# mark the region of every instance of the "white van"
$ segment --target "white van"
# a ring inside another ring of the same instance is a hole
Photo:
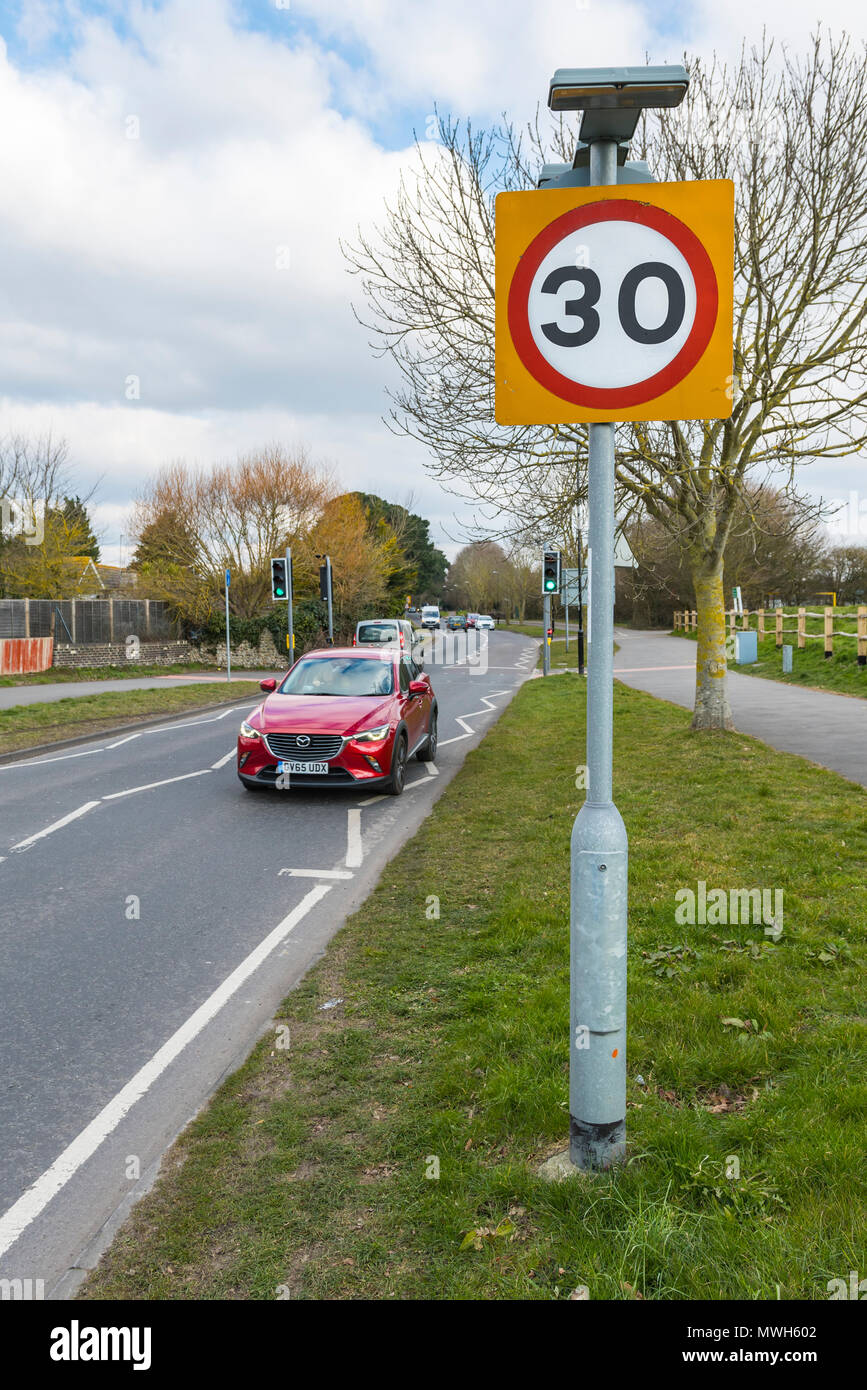
[[[439,629],[440,625],[440,611],[438,605],[423,605],[421,612],[421,627]]]

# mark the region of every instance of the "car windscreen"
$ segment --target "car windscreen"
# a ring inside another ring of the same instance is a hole
[[[359,624],[356,640],[360,643],[367,643],[373,645],[386,645],[397,641],[397,626],[393,623],[378,623],[371,622]]]
[[[293,695],[358,696],[381,696],[393,694],[393,663],[360,657],[323,657],[319,658],[301,658],[279,686],[279,693]]]

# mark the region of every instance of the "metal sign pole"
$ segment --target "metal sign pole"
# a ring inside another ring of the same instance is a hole
[[[231,680],[230,636],[229,598],[230,576],[230,571],[227,567],[225,571],[225,614],[226,636],[227,674],[227,681]]]
[[[614,509],[615,424],[589,424],[589,542],[595,564],[590,605],[593,640],[589,666],[587,737],[588,788],[586,800],[574,822],[571,843],[570,1160],[581,1169],[605,1168],[625,1155],[626,1039],[627,834],[612,798],[613,702]],[[617,141],[595,140],[590,147],[590,184],[597,187],[617,183]]]
[[[548,630],[550,626],[550,608],[551,602],[550,595],[546,593],[543,597],[543,675],[547,677],[550,673],[550,647],[548,634]]]
[[[330,557],[325,555],[326,567],[327,595],[329,645],[333,645],[333,614],[332,591],[332,571]]]
[[[294,661],[294,634],[293,611],[293,582],[291,564],[291,547],[287,547],[285,554],[285,567],[287,591],[287,610],[289,661],[290,667]]]

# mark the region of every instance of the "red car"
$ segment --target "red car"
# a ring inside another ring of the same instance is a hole
[[[376,787],[398,796],[404,789],[408,759],[415,754],[421,761],[434,761],[437,744],[437,705],[430,681],[405,651],[388,648],[331,648],[311,651],[299,658],[282,680],[268,679],[260,683],[267,697],[243,723],[239,732],[237,774],[250,792],[272,787]]]

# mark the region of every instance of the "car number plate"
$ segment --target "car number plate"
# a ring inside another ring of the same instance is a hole
[[[329,769],[328,762],[316,762],[300,760],[284,760],[277,763],[277,775],[285,773],[300,775],[318,775],[327,776]]]

